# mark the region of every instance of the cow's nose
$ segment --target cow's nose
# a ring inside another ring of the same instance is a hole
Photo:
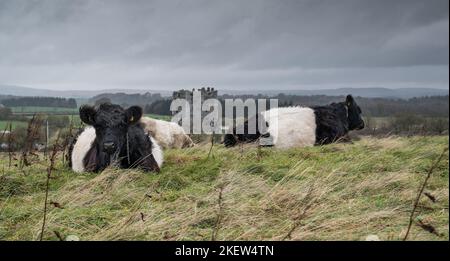
[[[116,147],[114,142],[106,142],[103,144],[103,148],[105,152],[110,153],[114,152],[115,151],[115,147]]]

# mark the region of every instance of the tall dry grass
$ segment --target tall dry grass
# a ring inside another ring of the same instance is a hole
[[[58,202],[63,208],[51,208],[47,215],[47,229],[43,239],[58,240],[55,232],[63,236],[76,235],[85,240],[364,240],[368,234],[376,234],[383,240],[400,240],[405,236],[410,211],[419,186],[427,170],[437,153],[447,145],[448,138],[440,137],[396,138],[392,137],[384,139],[364,138],[351,144],[337,144],[321,147],[276,151],[270,148],[259,150],[252,146],[228,150],[216,144],[212,150],[215,157],[209,157],[210,144],[189,149],[166,152],[166,165],[160,174],[146,173],[135,170],[108,169],[97,175],[77,175],[60,168],[63,181],[55,180],[56,187],[49,192],[49,199]],[[448,154],[438,166],[425,191],[437,197],[434,203],[426,197],[421,198],[418,209],[419,214],[411,231],[409,240],[448,240]],[[0,225],[0,234],[5,239],[37,239],[40,229],[39,219],[42,215],[41,210],[35,203],[43,200],[43,193],[37,192],[0,199],[0,219],[3,223],[8,218],[17,218],[16,222]],[[437,229],[437,234],[430,233],[419,226],[419,222],[431,225]],[[11,231],[15,225],[17,231]]]

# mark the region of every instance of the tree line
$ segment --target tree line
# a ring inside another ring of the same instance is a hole
[[[395,134],[398,135],[429,135],[442,134],[449,130],[449,103],[448,96],[433,96],[431,97],[422,97],[406,99],[368,98],[357,97],[356,99],[358,104],[362,109],[366,124],[366,128],[360,134],[377,135]],[[325,105],[334,102],[341,102],[345,100],[345,96],[327,96],[323,95],[309,96],[302,96],[280,94],[276,96],[251,95],[239,96],[223,95],[218,97],[222,107],[222,115],[224,118],[225,112],[225,99],[260,99],[267,98],[266,108],[270,108],[269,103],[269,99],[278,99],[278,107],[299,106],[303,106],[307,107],[319,105]],[[171,115],[170,107],[171,99],[165,99],[146,105],[144,108],[145,113],[149,113],[164,115]]]
[[[31,106],[36,107],[49,107],[70,108],[77,108],[77,103],[75,99],[71,98],[65,99],[67,98],[53,97],[16,97],[4,99],[0,102],[6,107],[27,107]]]
[[[403,114],[413,114],[428,117],[449,117],[449,95],[444,96],[429,96],[406,99],[374,98],[354,97],[361,108],[365,116],[378,117],[388,117]],[[264,98],[269,99],[278,99],[279,107],[294,106],[303,106],[308,107],[329,104],[333,102],[341,102],[345,100],[345,96],[332,96],[320,95],[304,96],[279,94],[276,96],[250,95],[240,96],[222,95],[219,99],[241,98],[245,100],[246,98],[260,99]]]
[[[424,117],[449,117],[449,96],[433,96],[431,97],[422,97],[407,99],[370,98],[356,97],[356,101],[361,108],[364,116],[371,117],[391,117],[400,115],[411,114]],[[218,97],[223,107],[225,99],[237,99],[239,98],[244,100],[249,99],[278,99],[278,107],[297,106],[303,106],[308,107],[329,104],[333,102],[341,102],[345,100],[345,96],[327,96],[323,95],[307,96],[288,95],[280,94],[279,95],[270,97],[261,95],[244,95],[240,96],[224,95]],[[163,99],[144,106],[144,112],[164,115],[171,115],[170,107],[171,99]]]
[[[128,107],[134,105],[139,105],[143,107],[147,105],[163,99],[160,93],[147,93],[149,92],[141,94],[111,93],[105,93],[92,97],[89,101],[90,104],[97,104],[103,102],[108,102],[120,105],[124,107]]]

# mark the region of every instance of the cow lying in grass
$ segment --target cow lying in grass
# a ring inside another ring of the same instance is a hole
[[[248,127],[249,121],[244,122],[244,134],[236,134],[236,128],[234,128],[232,133],[225,135],[224,144],[228,147],[236,145],[237,143],[252,142],[260,140],[260,144],[268,145],[272,145],[278,148],[301,147],[328,144],[337,141],[346,137],[349,131],[354,130],[359,130],[364,128],[364,122],[361,116],[361,110],[351,95],[348,95],[345,102],[333,103],[327,106],[305,107],[291,107],[277,108],[266,111],[256,116],[256,120],[252,121],[257,123],[258,118],[262,116],[264,124],[256,129],[256,133],[248,133]]]
[[[88,125],[72,143],[69,149],[70,153],[70,165],[75,172],[97,172],[101,171],[110,165],[115,165],[121,168],[140,168],[146,171],[159,171],[163,162],[163,154],[161,149],[156,140],[146,132],[144,127],[140,120],[143,113],[141,108],[136,105],[125,110],[121,106],[105,103],[95,108],[90,106],[84,106],[80,108],[80,117],[83,122]]]
[[[141,122],[145,129],[164,149],[171,148],[175,148],[179,149],[194,146],[194,144],[190,137],[186,134],[183,128],[177,124],[173,122],[169,122],[161,120],[154,119],[146,117],[142,117]]]

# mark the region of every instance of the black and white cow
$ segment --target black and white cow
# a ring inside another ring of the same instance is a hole
[[[224,142],[225,146],[230,147],[242,142],[253,142],[259,140],[269,140],[270,145],[280,148],[301,147],[328,144],[346,137],[349,131],[354,130],[359,130],[364,128],[364,122],[361,116],[361,110],[351,95],[348,95],[345,102],[333,103],[327,106],[305,107],[287,107],[271,109],[260,114],[256,115],[256,122],[259,117],[262,117],[265,124],[260,127],[256,127],[256,134],[248,134],[248,121],[244,122],[245,134],[236,134],[236,128],[234,128],[232,133],[225,135]]]
[[[86,105],[80,108],[80,118],[87,125],[72,143],[69,148],[70,155],[69,160],[72,169],[76,172],[98,172],[113,164],[121,168],[140,168],[147,171],[159,171],[163,162],[163,156],[161,148],[153,138],[144,129],[140,121],[143,112],[141,107],[135,106],[125,109],[118,105],[105,103],[95,107]]]

